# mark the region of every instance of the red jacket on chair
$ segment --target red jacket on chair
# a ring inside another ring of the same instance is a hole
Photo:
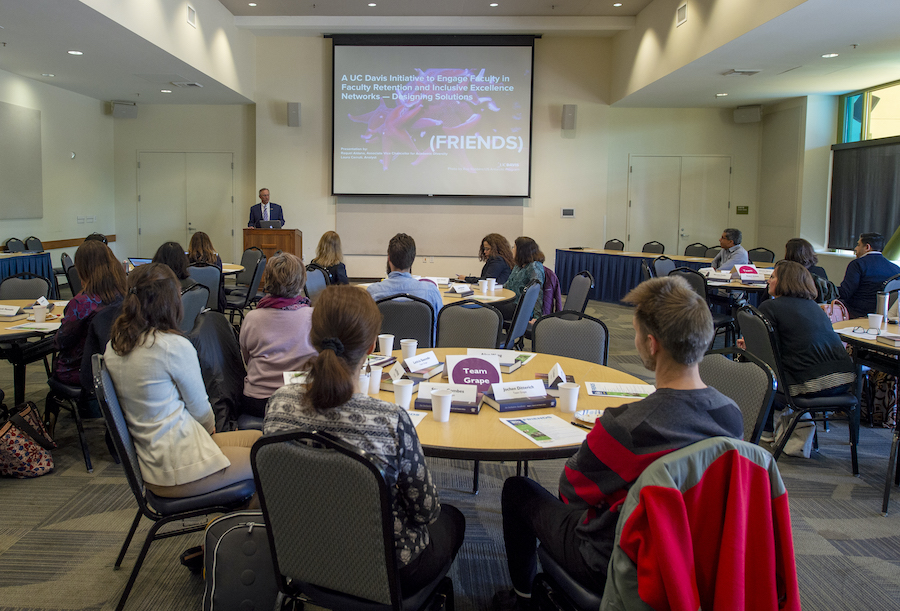
[[[741,441],[721,437],[698,442],[659,459],[644,472],[630,492],[617,525],[617,544],[613,553],[601,609],[640,609],[694,611],[800,610],[800,606],[787,494],[774,460],[766,450]]]

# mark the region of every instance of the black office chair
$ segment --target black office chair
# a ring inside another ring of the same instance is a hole
[[[222,312],[224,308],[224,300],[220,305],[220,289],[222,285],[223,276],[219,268],[214,265],[202,265],[194,264],[187,267],[187,271],[190,277],[199,284],[205,286],[209,292],[206,308]]]
[[[762,247],[758,247],[748,251],[748,257],[750,262],[770,263],[774,262],[775,254],[773,251]]]
[[[771,324],[761,312],[749,305],[744,305],[737,311],[737,321],[747,347],[747,351],[766,363],[776,374],[778,382],[778,403],[792,410],[793,416],[784,434],[772,453],[775,459],[779,458],[788,440],[804,414],[819,414],[823,416],[829,412],[839,412],[844,414],[849,422],[849,431],[852,471],[855,476],[859,474],[857,451],[859,436],[860,413],[856,395],[852,392],[826,397],[805,398],[801,396],[793,397],[788,386],[784,382],[784,375],[781,363],[781,357],[774,330]],[[813,417],[814,423],[823,419]]]
[[[605,242],[604,249],[607,250],[611,250],[624,251],[624,242],[620,240],[616,239],[612,239]]]
[[[542,296],[542,287],[540,282],[535,279],[528,284],[523,290],[522,296],[519,298],[516,309],[507,329],[505,329],[498,347],[506,349],[521,349],[524,343],[523,338],[526,332],[538,299]]]
[[[436,348],[458,347],[495,349],[500,340],[503,323],[502,315],[499,310],[487,304],[483,304],[473,299],[466,299],[443,307],[438,315]]]
[[[432,348],[435,317],[435,313],[431,304],[424,299],[408,294],[398,294],[377,300],[376,304],[383,315],[381,334],[391,334],[398,338],[417,339],[419,348]]]
[[[664,277],[669,275],[676,267],[675,261],[665,256],[660,256],[653,260],[652,266],[654,277]]]
[[[715,258],[721,250],[721,247],[711,247],[706,250],[705,257],[708,258]]]
[[[649,263],[645,260],[641,260],[641,273],[642,281],[646,281],[654,277],[653,272],[651,268]]]
[[[145,488],[135,448],[111,378],[100,355],[94,355],[92,361],[96,394],[114,445],[119,456],[130,488],[138,505],[138,510],[113,568],[119,569],[143,515],[153,522],[147,534],[128,581],[116,607],[116,611],[122,611],[153,541],[169,537],[205,530],[206,521],[194,522],[180,528],[158,533],[166,525],[215,513],[226,513],[246,505],[255,492],[254,480],[245,480],[208,493],[191,497],[176,498],[160,497]]]
[[[181,297],[183,308],[183,317],[180,326],[181,332],[185,334],[189,333],[193,327],[196,320],[199,315],[207,306],[209,299],[209,289],[202,284],[198,283],[186,289],[181,292]]]
[[[20,253],[25,251],[26,249],[24,242],[21,239],[12,237],[6,240],[4,244],[7,252],[14,253]]]
[[[709,248],[705,245],[699,242],[691,244],[686,247],[684,252],[684,256],[697,257],[707,257],[706,253]]]
[[[330,285],[330,278],[327,269],[315,263],[311,263],[306,266],[307,278],[304,288],[304,292],[313,304],[320,292]]]
[[[706,301],[707,305],[711,307],[709,292],[706,277],[699,272],[690,268],[680,267],[671,271],[668,275],[677,275],[683,278],[688,282],[692,289]],[[720,331],[724,331],[724,342],[726,347],[735,345],[736,331],[735,320],[732,314],[712,311],[712,315],[716,336]]]
[[[265,269],[267,259],[263,256],[256,261],[252,276],[245,292],[241,293],[234,291],[226,297],[226,304],[225,309],[229,316],[230,323],[234,324],[234,316],[237,314],[242,323],[244,316],[243,310],[250,307],[257,294],[261,279]]]
[[[382,465],[367,453],[325,433],[293,431],[260,438],[253,446],[251,460],[280,593],[290,601],[307,600],[318,607],[348,611],[376,611],[442,608],[452,611],[454,606],[452,581],[445,575],[451,566],[449,562],[434,580],[417,592],[403,592],[399,582],[395,554],[392,496]]]
[[[606,366],[608,361],[609,339],[609,331],[606,325],[598,319],[582,313],[563,311],[543,316],[534,323],[532,350],[537,353],[548,354],[573,358]]]
[[[34,236],[31,236],[25,239],[25,247],[27,251],[36,252],[40,252],[44,250],[42,243],[40,239]]]
[[[243,252],[240,265],[244,268],[235,275],[235,284],[233,287],[225,286],[226,295],[245,295],[248,290],[248,286],[253,279],[253,275],[259,260],[265,258],[264,252],[257,247],[249,247]]]
[[[762,361],[751,354],[736,347],[708,351],[699,365],[700,376],[704,383],[720,392],[734,401],[742,413],[744,428],[744,441],[758,445],[773,402],[777,385],[775,375],[772,369]],[[742,361],[732,360],[736,356],[740,356]]]
[[[665,249],[664,245],[657,241],[650,241],[652,242],[645,243],[642,248],[642,253],[650,253],[663,254]]]

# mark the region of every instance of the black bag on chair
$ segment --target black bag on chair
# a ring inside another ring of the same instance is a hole
[[[250,609],[274,609],[278,590],[266,527],[261,511],[240,511],[221,516],[210,522],[206,529],[204,562],[205,586],[202,611],[224,611]]]

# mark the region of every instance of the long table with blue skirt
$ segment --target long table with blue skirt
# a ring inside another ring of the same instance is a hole
[[[559,279],[560,285],[564,290],[570,285],[573,278],[581,271],[587,270],[594,277],[594,286],[589,296],[593,300],[615,303],[620,303],[626,294],[643,280],[641,270],[641,261],[647,261],[651,266],[653,260],[662,255],[650,253],[587,249],[582,250],[556,249],[555,272]],[[704,267],[710,267],[713,259],[709,258],[665,255],[674,261],[677,267],[687,267],[698,270]]]
[[[59,299],[58,289],[49,251],[34,253],[0,253],[0,282],[6,278],[24,272],[28,272],[48,279],[51,284],[51,298]]]

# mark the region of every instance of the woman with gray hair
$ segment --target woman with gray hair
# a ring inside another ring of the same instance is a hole
[[[257,308],[247,314],[241,326],[240,337],[241,352],[247,368],[244,384],[242,413],[263,418],[269,397],[283,384],[283,372],[300,370],[309,359],[318,353],[309,342],[312,312],[309,301],[302,293],[306,280],[305,266],[299,258],[289,253],[280,253],[269,259],[262,280],[262,289],[266,296],[258,303]]]

